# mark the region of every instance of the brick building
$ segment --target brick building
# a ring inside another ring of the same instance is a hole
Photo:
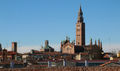
[[[17,53],[17,42],[12,42],[12,51]]]
[[[80,8],[80,9],[78,13],[78,17],[76,25],[76,45],[75,42],[70,42],[69,38],[65,38],[67,39],[61,42],[61,52],[63,53],[74,54],[78,53],[76,54],[80,53],[84,54],[85,53],[89,54],[85,56],[89,57],[86,59],[97,59],[102,58],[102,51],[103,53],[102,48],[102,41],[101,43],[99,39],[98,41],[98,45],[95,39],[95,44],[92,43],[92,39],[90,40],[90,44],[88,45],[85,44],[85,25],[84,21],[83,14],[81,7]]]

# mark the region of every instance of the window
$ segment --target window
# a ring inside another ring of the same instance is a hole
[[[77,29],[77,31],[80,31],[80,29]]]
[[[77,25],[77,27],[80,27],[80,25]]]
[[[81,35],[76,35],[79,36]]]
[[[68,48],[67,46],[67,50],[70,50],[69,46]]]

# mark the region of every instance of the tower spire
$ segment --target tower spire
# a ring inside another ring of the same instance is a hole
[[[100,39],[98,39],[98,47],[100,47]]]
[[[83,21],[83,14],[81,6],[80,7],[78,14],[78,17],[76,27],[76,45],[83,46],[85,45],[85,23]]]
[[[90,45],[92,45],[92,37],[90,40]]]
[[[78,14],[78,22],[83,22],[83,14],[82,9],[80,4],[80,8]]]

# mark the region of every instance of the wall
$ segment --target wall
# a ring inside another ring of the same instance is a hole
[[[0,71],[12,71],[10,70],[15,71],[27,71],[25,70],[30,71],[120,71],[120,67],[57,67],[55,68],[50,68],[36,69],[25,68],[21,69],[0,69]]]

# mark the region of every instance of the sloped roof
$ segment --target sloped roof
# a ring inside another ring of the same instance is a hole
[[[105,62],[106,63],[99,65],[102,66],[120,66],[120,62],[119,64],[117,60],[113,60],[115,61],[111,61]]]

